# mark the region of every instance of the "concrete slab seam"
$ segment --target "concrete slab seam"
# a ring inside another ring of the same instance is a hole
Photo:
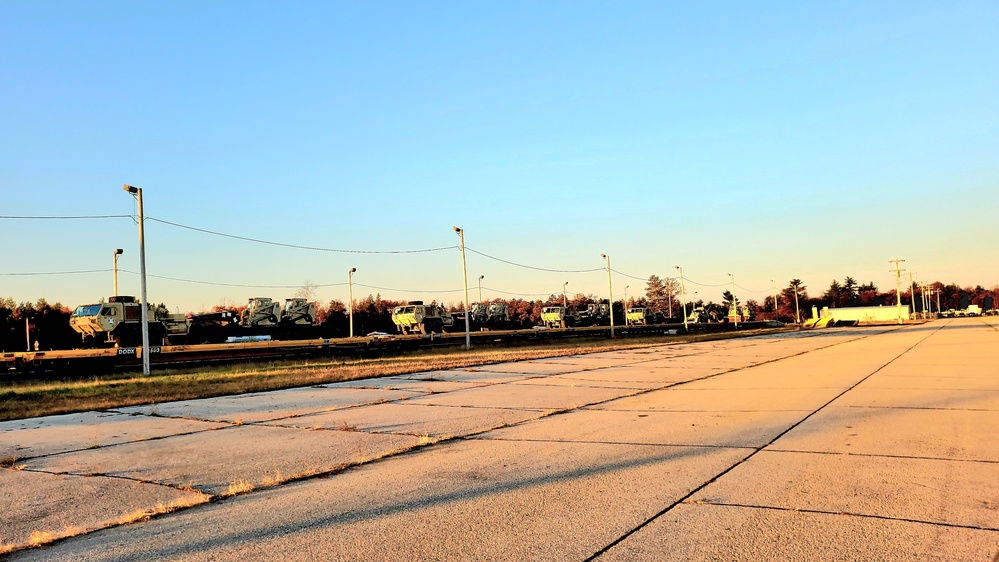
[[[850,512],[819,510],[807,508],[789,508],[777,506],[758,505],[705,501],[685,501],[683,504],[731,507],[762,510],[842,516],[921,524],[939,527],[943,527],[999,532],[999,528],[934,521],[922,520],[909,518]]]
[[[771,449],[767,452],[777,454],[781,453],[802,454],[854,457],[911,460],[941,461],[951,463],[992,464],[999,464],[999,460],[979,459],[967,459],[955,458],[935,457],[912,455],[899,455],[867,453],[838,452],[828,451],[815,451],[788,449]]]
[[[854,384],[777,435],[767,443],[753,450],[745,457],[739,460],[707,481],[696,487],[687,494],[669,505],[632,529],[628,531],[587,558],[583,562],[590,562],[596,559],[640,530],[670,511],[676,506],[686,502],[692,496],[735,469],[797,427],[878,372],[897,360],[943,328],[941,327],[922,338],[911,346],[907,348],[884,364],[862,378]]]

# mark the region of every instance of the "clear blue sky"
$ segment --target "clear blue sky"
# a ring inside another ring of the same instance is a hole
[[[641,293],[648,274],[673,275],[679,263],[700,298],[719,300],[732,272],[740,299],[765,298],[771,282],[801,278],[814,295],[847,274],[885,289],[895,286],[887,260],[901,257],[920,280],[992,285],[999,283],[995,243],[999,233],[999,6],[996,2],[799,3],[581,2],[35,2],[0,2],[0,215],[130,215],[135,208],[122,183],[144,187],[146,216],[230,234],[321,248],[387,251],[456,246],[452,225],[465,227],[468,247],[506,260],[548,269],[579,270],[604,267],[599,253],[610,254],[614,273],[614,295]],[[458,301],[462,281],[458,250],[403,255],[319,252],[253,244],[150,222],[146,227],[148,273],[205,283],[150,278],[149,299],[188,311],[258,295],[285,298],[306,280],[320,285],[320,300],[345,299],[347,269],[357,266],[355,294]],[[125,249],[119,267],[138,272],[137,226],[128,220],[0,220],[5,259],[0,274],[110,269],[114,247]],[[562,290],[607,295],[605,273],[555,273],[519,268],[469,252],[468,273],[474,301],[477,277],[485,274],[483,297],[537,297]],[[110,272],[68,275],[0,276],[0,295],[31,301],[41,297],[73,306],[111,294]],[[122,272],[120,293],[138,294],[138,276]],[[203,283],[292,286],[288,288],[230,287]]]

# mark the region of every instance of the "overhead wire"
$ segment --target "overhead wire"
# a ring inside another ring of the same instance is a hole
[[[26,216],[4,215],[0,215],[0,219],[44,220],[65,220],[88,219],[106,219],[131,218],[131,215],[79,215],[57,216]]]
[[[601,267],[589,269],[574,270],[564,269],[555,269],[538,267],[519,263],[493,256],[466,246],[465,249],[468,251],[487,258],[514,266],[533,270],[557,273],[585,273],[602,271],[606,268]]]
[[[386,250],[382,251],[368,250],[354,250],[301,245],[278,242],[230,234],[191,226],[152,217],[145,217],[146,219],[175,227],[217,236],[268,245],[305,250],[338,253],[361,254],[409,254],[434,252],[457,249],[459,246],[450,246],[409,250]]]
[[[407,250],[357,250],[293,244],[226,233],[192,226],[154,217],[146,216],[148,220],[175,227],[205,234],[273,246],[321,252],[376,255],[381,254],[411,254],[436,252],[458,249],[457,245]],[[539,267],[501,258],[466,246],[466,250],[485,258],[523,269],[555,273],[590,273],[602,271],[605,267],[598,267],[583,269],[563,269]],[[48,220],[113,219],[127,218],[137,221],[135,215],[0,215],[0,219],[17,220]],[[149,274],[150,277],[189,283],[229,287],[254,288],[296,288],[302,285],[259,285],[213,282]],[[0,273],[5,276],[26,276],[107,273],[109,269],[52,272]],[[356,284],[371,289],[405,292],[444,293],[458,292],[462,289],[412,291],[408,289],[402,289]],[[629,274],[612,268],[612,272],[624,277],[647,282],[647,278]],[[685,282],[704,287],[724,287],[728,283],[714,284],[704,284],[685,277]],[[538,296],[548,293],[516,293],[489,289],[504,294]],[[316,284],[315,287],[325,287],[342,286],[347,283]],[[757,291],[736,285],[745,291],[758,293],[767,291]],[[136,273],[126,270],[121,270],[127,273]],[[674,278],[664,277],[668,280]]]
[[[112,269],[94,269],[92,270],[59,271],[51,272],[22,272],[0,273],[3,276],[31,276],[54,275],[84,274],[95,273],[106,273],[112,271]]]
[[[706,284],[697,282],[685,277],[684,280],[685,283],[691,283],[699,286],[706,287],[723,287],[729,285],[729,283],[713,284]]]

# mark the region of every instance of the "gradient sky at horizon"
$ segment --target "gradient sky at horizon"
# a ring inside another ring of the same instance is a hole
[[[147,217],[224,233],[302,246],[367,251],[392,251],[456,246],[453,224],[466,230],[469,281],[474,301],[480,274],[485,298],[541,298],[567,290],[606,296],[607,282],[600,253],[611,255],[615,296],[641,294],[648,275],[672,276],[680,263],[697,298],[718,301],[734,273],[739,299],[762,299],[794,277],[802,279],[813,296],[847,275],[887,290],[895,287],[888,260],[900,257],[921,281],[993,286],[999,282],[994,244],[999,236],[999,3],[880,2],[839,5],[798,3],[548,2],[462,3],[348,2],[78,3],[43,1],[0,3],[0,197],[3,216],[132,215],[135,203],[120,187],[126,183],[143,187]],[[346,299],[347,270],[356,267],[354,295],[455,302],[461,299],[461,261],[456,249],[407,255],[312,251],[252,243],[146,221],[149,299],[187,312],[264,295],[283,300],[307,280],[319,285],[319,300]],[[110,295],[112,250],[123,247],[119,293],[139,294],[136,223],[120,218],[97,220],[0,220],[5,262],[0,268],[0,296],[77,305]],[[556,273],[518,267],[481,255],[547,269],[597,271]],[[109,271],[68,275],[10,275],[93,269]]]

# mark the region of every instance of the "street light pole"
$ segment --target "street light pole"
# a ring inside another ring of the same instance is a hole
[[[118,257],[123,253],[123,249],[120,248],[115,250],[113,257],[114,275],[114,295],[117,296],[118,294],[118,270],[117,265]]]
[[[630,285],[626,285],[624,289],[624,296],[622,302],[622,307],[625,319],[625,325],[627,328],[630,324],[627,315],[628,306],[627,303],[628,296],[627,295],[627,291]]]
[[[459,235],[460,241],[460,248],[462,259],[463,280],[464,290],[464,310],[466,333],[466,350],[470,350],[470,320],[467,276],[467,272],[465,254],[465,247],[463,233],[463,229],[453,225],[453,230]]]
[[[567,308],[566,287],[567,287],[568,281],[567,281],[563,283],[563,309]]]
[[[912,307],[912,315],[913,319],[917,318],[916,313],[916,307],[915,294],[916,290],[913,276],[915,275],[915,272],[907,272],[910,279],[909,290],[910,288],[910,299]]]
[[[739,312],[737,302],[735,295],[735,286],[734,275],[730,273],[727,274],[731,277],[732,283],[732,306],[734,310],[734,314],[733,317],[734,321],[734,325],[737,330],[738,327],[738,322]]]
[[[356,268],[352,267],[348,272],[348,303],[349,325],[349,337],[354,338],[353,315],[353,308],[352,285],[352,276],[355,271],[356,273]]]
[[[599,255],[606,260],[606,265],[608,282],[609,301],[610,313],[610,334],[611,338],[614,338],[614,328],[612,287],[611,276],[610,257],[602,253]]]
[[[140,272],[140,314],[142,342],[142,353],[143,373],[146,377],[150,375],[150,360],[147,295],[146,272],[144,242],[144,219],[142,189],[124,183],[123,189],[133,195],[137,201],[139,248]]]
[[[669,317],[672,318],[672,280],[667,277],[668,299],[668,309]]]
[[[899,269],[899,263],[906,261],[898,258],[894,260],[889,260],[889,263],[893,263],[895,266],[894,272],[896,277],[896,295],[897,309],[898,323],[901,324],[903,323],[902,317],[901,304],[900,279],[900,274],[902,270]]]
[[[932,310],[932,304],[930,299],[931,291],[928,296],[927,290],[929,290],[925,283],[922,286],[921,294],[922,294],[924,312],[924,316],[928,319]]]
[[[685,332],[688,330],[688,321],[686,309],[685,290],[682,268],[676,264],[675,269],[679,270],[681,289],[682,313]]]
[[[776,284],[774,279],[771,280],[773,286],[774,296],[774,301],[775,321],[779,321],[778,306],[778,298]]]
[[[479,299],[478,302],[481,303],[483,302],[482,297],[482,291],[481,282],[483,278],[484,280],[484,275],[480,275],[478,278],[478,295]]]
[[[800,325],[800,313],[798,293],[799,288],[799,284],[795,284],[791,283],[794,289],[795,305],[795,323]]]

